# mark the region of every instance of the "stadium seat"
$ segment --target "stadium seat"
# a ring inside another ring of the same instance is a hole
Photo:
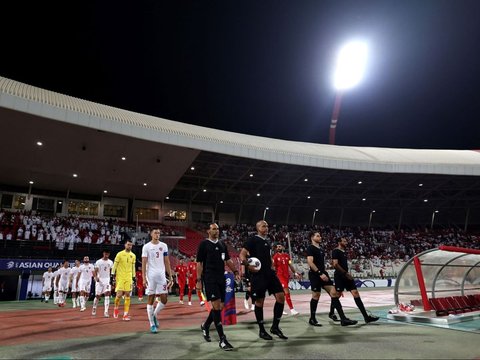
[[[480,310],[480,303],[475,296],[476,295],[468,295],[465,297],[467,302],[472,308],[476,310]]]
[[[466,312],[473,311],[475,310],[468,302],[465,296],[453,296],[453,298],[456,302],[460,308],[461,308]]]
[[[468,311],[465,307],[461,305],[451,296],[449,297],[445,297],[443,301],[445,301],[452,310],[454,314],[459,314]]]
[[[451,309],[449,305],[444,300],[443,302],[443,298],[430,298],[430,303],[432,307],[435,311],[437,316],[446,316],[454,313],[453,309]]]

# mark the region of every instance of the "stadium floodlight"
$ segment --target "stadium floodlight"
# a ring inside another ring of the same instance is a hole
[[[368,48],[366,42],[353,41],[344,45],[340,50],[338,54],[335,72],[333,82],[335,89],[339,91],[343,91],[351,88],[357,85],[363,78],[365,71],[367,62]]]
[[[337,59],[336,66],[333,77],[333,85],[337,92],[335,99],[334,107],[332,115],[330,127],[329,142],[331,145],[335,144],[335,134],[341,102],[344,91],[352,88],[360,83],[364,76],[366,68],[368,55],[368,47],[365,42],[357,41],[353,41],[344,45],[340,50]]]

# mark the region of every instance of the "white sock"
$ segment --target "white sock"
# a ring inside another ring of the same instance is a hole
[[[84,296],[80,296],[80,302],[81,308],[84,308],[85,306],[85,298]]]
[[[97,297],[95,297],[93,303],[93,308],[96,308],[98,304],[99,301]]]
[[[157,316],[160,311],[165,307],[165,303],[164,305],[160,300],[157,305],[154,311],[154,316]]]
[[[153,305],[151,305],[147,304],[147,314],[150,325],[151,326],[155,325],[154,324],[153,315],[154,317]]]
[[[107,313],[108,313],[109,308],[110,298],[109,296],[105,296],[104,299],[104,309],[105,307],[104,312]]]

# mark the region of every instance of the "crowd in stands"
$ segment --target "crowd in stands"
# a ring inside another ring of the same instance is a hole
[[[480,249],[480,234],[474,234],[451,228],[444,229],[402,230],[398,231],[355,228],[336,229],[325,226],[293,225],[285,225],[281,226],[271,225],[269,235],[272,241],[282,244],[288,248],[288,240],[294,254],[300,256],[306,256],[306,247],[311,243],[307,235],[312,231],[319,231],[322,235],[322,243],[327,255],[337,246],[336,238],[345,237],[349,240],[348,254],[349,258],[376,257],[383,259],[401,259],[406,261],[416,254],[441,245]],[[255,226],[242,224],[234,226],[221,226],[221,238],[237,249],[241,249],[244,240],[249,236],[256,233]]]
[[[465,232],[456,228],[428,229],[415,229],[389,230],[384,229],[344,228],[340,229],[327,226],[291,225],[279,225],[271,224],[269,235],[273,243],[279,243],[291,249],[294,263],[300,264],[305,263],[306,249],[310,242],[308,235],[311,230],[321,232],[323,248],[327,257],[326,261],[328,265],[331,252],[337,245],[336,238],[345,236],[348,240],[348,257],[351,261],[352,270],[359,272],[371,270],[372,266],[381,269],[388,269],[408,260],[416,254],[443,245],[480,249],[480,237],[479,233]],[[33,241],[37,243],[49,243],[59,250],[74,250],[77,244],[119,245],[127,238],[131,239],[138,247],[148,240],[147,234],[154,224],[131,224],[113,219],[81,218],[72,216],[64,217],[53,217],[43,216],[30,212],[13,212],[0,210],[0,242],[5,244],[9,241]],[[228,225],[221,226],[221,239],[225,241],[235,258],[247,238],[256,233],[255,224],[239,224],[234,226]],[[161,225],[162,237],[181,237],[194,231],[183,229],[179,226],[171,226]],[[172,247],[171,253],[181,257],[181,245],[178,249]],[[140,232],[144,237],[135,238]],[[196,237],[206,235],[202,233]]]
[[[14,212],[0,210],[0,241],[7,240],[21,240],[43,242],[51,242],[55,244],[56,248],[73,250],[75,245],[80,243],[89,244],[98,244],[115,245],[120,244],[124,241],[126,237],[131,238],[130,234],[134,234],[137,232],[136,225],[113,219],[81,218],[72,216],[62,217],[48,217],[24,211]],[[171,227],[166,226],[162,226],[162,232],[164,236],[178,236],[179,232]],[[139,224],[138,232],[143,232],[148,233],[152,224]],[[144,245],[140,241],[137,245]]]
[[[273,224],[270,228],[269,236],[273,242],[282,244],[288,249],[289,242],[292,250],[293,262],[300,264],[305,263],[306,249],[310,242],[308,235],[311,231],[317,231],[321,233],[323,247],[325,251],[327,268],[330,263],[330,254],[337,245],[337,238],[345,236],[348,240],[348,257],[351,261],[352,269],[359,273],[366,271],[372,272],[372,267],[377,267],[380,274],[396,266],[407,261],[415,255],[427,250],[443,245],[475,249],[480,249],[480,234],[465,232],[455,228],[433,229],[402,229],[398,231],[394,230],[353,228],[338,229],[326,226],[292,225],[284,225],[280,226]],[[221,236],[224,241],[239,251],[245,239],[256,233],[254,225],[241,224],[241,225],[221,227]]]
[[[92,244],[119,244],[123,239],[123,234],[131,229],[127,223],[109,219],[88,219],[75,217],[71,216],[67,217],[50,217],[38,215],[31,212],[12,212],[0,210],[0,240],[21,240],[43,242],[53,242],[58,249],[68,249],[73,250],[75,244],[81,243]]]

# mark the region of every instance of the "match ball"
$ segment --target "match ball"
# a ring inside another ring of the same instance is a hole
[[[254,266],[254,269],[258,271],[259,270],[261,269],[261,263],[259,259],[255,257],[251,257],[247,259],[249,266]]]

